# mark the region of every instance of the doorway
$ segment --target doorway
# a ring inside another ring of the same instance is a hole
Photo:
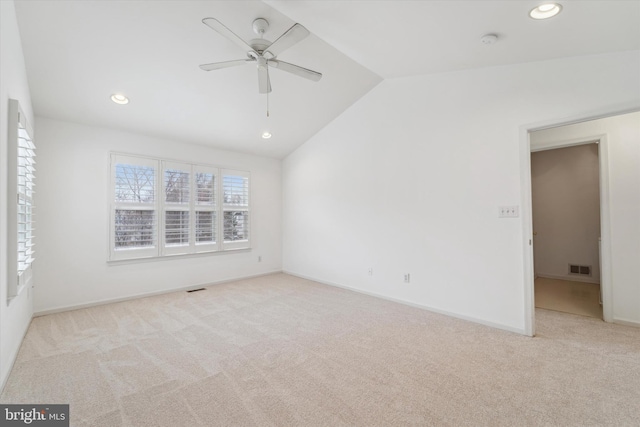
[[[534,272],[534,307],[603,319],[600,271],[600,209],[599,140],[578,143],[565,147],[532,148],[531,159],[531,172]],[[537,136],[534,131],[531,136],[533,141]],[[545,139],[544,134],[539,139]]]
[[[640,108],[635,106],[627,110],[593,112],[592,116],[581,116],[528,124],[520,127],[521,196],[522,211],[523,283],[524,334],[535,337],[534,264],[531,171],[531,152],[546,149],[569,147],[599,140],[598,149],[600,180],[600,230],[601,234],[600,271],[603,317],[603,321],[639,326],[640,322],[637,307],[637,244],[640,230],[636,226],[638,217],[635,213],[640,205],[640,193],[636,192],[639,174],[637,151],[640,140]],[[612,229],[614,225],[617,231],[613,241]],[[616,194],[615,205],[612,198]]]

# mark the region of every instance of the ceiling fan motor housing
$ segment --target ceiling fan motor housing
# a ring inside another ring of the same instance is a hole
[[[258,18],[253,21],[252,27],[253,31],[260,37],[255,39],[250,40],[248,44],[256,51],[261,54],[267,49],[271,42],[263,38],[265,33],[269,27],[269,23],[266,19],[262,18]]]
[[[254,39],[250,40],[248,44],[256,51],[261,54],[271,45],[271,42],[267,40],[260,38],[256,39]]]

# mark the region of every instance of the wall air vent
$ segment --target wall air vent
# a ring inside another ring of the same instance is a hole
[[[591,276],[591,266],[585,266],[569,264],[569,274],[573,274]]]

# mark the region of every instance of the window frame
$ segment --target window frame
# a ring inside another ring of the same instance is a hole
[[[187,256],[202,254],[214,254],[251,249],[252,230],[251,225],[251,180],[249,171],[234,170],[206,164],[117,152],[110,152],[109,163],[109,182],[108,201],[109,217],[108,262]],[[155,199],[153,203],[156,216],[155,245],[151,248],[115,249],[115,214],[117,206],[139,206],[139,204],[116,202],[115,196],[116,172],[116,165],[129,162],[135,165],[153,165],[155,176]],[[248,211],[248,239],[230,243],[224,241],[224,225],[223,220],[225,208],[223,201],[223,174],[248,178],[248,204],[239,209]],[[180,245],[166,245],[166,211],[189,211],[188,244]],[[165,170],[179,170],[189,173],[189,203],[170,203],[166,201]],[[215,217],[212,230],[215,242],[197,242],[197,217],[199,212],[212,212]],[[198,173],[212,174],[213,180],[213,200],[211,204],[197,202],[198,192],[196,177]]]

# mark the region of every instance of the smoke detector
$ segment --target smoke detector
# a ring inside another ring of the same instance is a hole
[[[486,45],[490,45],[496,43],[498,39],[498,36],[495,34],[487,34],[483,36],[480,39],[482,43]]]

